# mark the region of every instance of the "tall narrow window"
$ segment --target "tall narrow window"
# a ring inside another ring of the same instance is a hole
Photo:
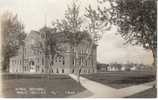
[[[39,58],[37,58],[38,62],[39,64]]]
[[[64,73],[64,69],[62,69],[62,73]]]
[[[75,65],[75,59],[73,59],[73,65]]]
[[[44,72],[44,69],[42,69],[42,72]]]
[[[74,73],[74,69],[73,68],[72,73]]]
[[[58,68],[56,72],[57,73],[59,73]]]
[[[44,58],[42,58],[42,65],[44,65]]]

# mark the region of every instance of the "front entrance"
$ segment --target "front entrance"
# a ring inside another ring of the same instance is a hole
[[[36,72],[36,68],[35,63],[34,61],[30,61],[29,66],[30,64],[30,71],[28,71],[32,73]]]

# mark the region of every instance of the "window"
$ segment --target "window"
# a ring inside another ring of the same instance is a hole
[[[44,34],[41,34],[41,37],[44,38]]]
[[[80,68],[79,73],[81,73],[81,69]]]
[[[81,65],[82,61],[81,63],[82,58],[80,58],[79,61],[79,65]]]
[[[63,64],[64,66],[65,62],[63,59]]]
[[[38,65],[37,67],[37,71],[39,71],[40,67]]]
[[[26,66],[24,66],[24,71],[26,71]]]
[[[42,58],[42,65],[44,65],[44,58]]]
[[[75,65],[75,59],[73,59],[73,65]]]
[[[91,71],[94,72],[94,69]]]
[[[57,68],[56,73],[60,73],[59,72]]]
[[[52,68],[52,72],[53,74],[53,70]]]
[[[37,62],[39,63],[39,58],[37,58]]]
[[[24,48],[24,55],[26,55],[26,48]]]
[[[49,56],[49,59],[52,60],[52,56]]]
[[[62,57],[59,57],[59,62],[61,62]]]
[[[55,62],[57,62],[57,56],[55,59]]]
[[[64,73],[64,69],[62,69],[62,73]]]
[[[72,73],[74,73],[74,69],[73,68]]]
[[[20,66],[22,63],[20,59],[20,61]]]
[[[42,69],[42,72],[44,72],[44,69]]]
[[[35,65],[34,61],[31,61],[31,65]]]
[[[72,48],[72,52],[75,52],[73,46]]]

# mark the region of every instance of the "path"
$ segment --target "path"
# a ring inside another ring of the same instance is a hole
[[[75,95],[68,96],[68,98],[84,98],[89,97],[93,95],[94,94],[87,90],[84,91]]]
[[[155,81],[139,85],[137,85],[121,89],[117,89],[110,87],[106,85],[104,85],[100,83],[93,81],[90,80],[83,77],[80,77],[80,82],[82,86],[88,90],[93,93],[93,95],[89,97],[92,98],[104,98],[102,97],[106,98],[104,97],[109,98],[116,98],[116,97],[118,98],[125,97],[141,92],[146,90],[152,88],[152,86],[155,82]],[[69,74],[69,76],[73,79],[77,81],[77,76],[73,74]]]

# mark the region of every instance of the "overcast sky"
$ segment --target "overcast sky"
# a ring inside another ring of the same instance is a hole
[[[46,22],[47,24],[47,25],[51,26],[51,22],[56,20],[57,19],[63,18],[64,14],[65,9],[66,11],[67,4],[70,4],[71,0],[0,0],[0,14],[6,10],[8,10],[17,13],[19,17],[19,21],[20,20],[25,24],[25,28],[28,33],[31,31],[29,30],[38,30],[45,25]],[[148,51],[142,48],[137,46],[123,45],[124,41],[119,35],[115,35],[117,31],[115,27],[110,30],[111,31],[106,31],[104,34],[103,38],[99,41],[97,51],[97,59],[98,61],[103,63],[118,62],[122,63],[133,62],[138,63],[151,64],[153,59],[152,60],[152,55],[151,51]],[[97,7],[97,5],[96,0],[80,0],[81,10],[82,11],[84,11],[84,7],[88,6],[89,2],[93,7]]]

